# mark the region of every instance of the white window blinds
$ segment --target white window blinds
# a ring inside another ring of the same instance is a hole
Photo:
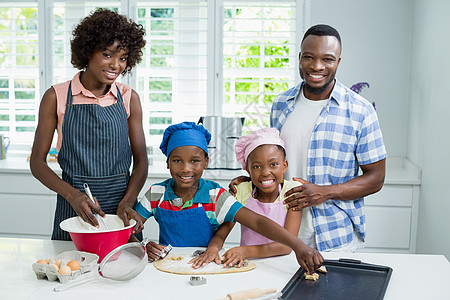
[[[269,116],[271,104],[278,94],[294,84],[295,76],[297,72],[296,33],[296,9],[295,2],[269,2],[239,1],[231,2],[225,1],[223,11],[224,15],[223,34],[223,114],[229,116],[242,116],[246,118],[245,122],[246,130],[252,130],[265,126],[269,126]]]
[[[37,120],[37,110],[38,106],[35,99],[39,96],[39,63],[38,59],[39,55],[38,32],[38,6],[36,1],[29,1],[27,2],[4,2],[0,3],[0,133],[4,133],[7,136],[21,137],[24,139],[31,139],[34,133],[35,127]]]
[[[144,110],[144,128],[148,138],[147,142],[154,153],[158,153],[163,131],[168,125],[184,121],[197,121],[200,116],[206,114],[207,95],[207,1],[167,1],[161,2],[143,1],[137,3],[137,21],[145,27],[147,34],[146,39],[147,43],[144,53],[144,58],[137,68],[137,92],[139,93]]]

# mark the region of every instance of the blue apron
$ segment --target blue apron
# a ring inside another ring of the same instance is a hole
[[[117,87],[117,103],[105,107],[95,104],[81,104],[73,105],[73,99],[71,89],[71,84],[69,84],[65,114],[62,126],[63,139],[61,148],[58,154],[58,162],[62,170],[62,179],[84,193],[83,183],[88,184],[94,197],[96,197],[103,211],[107,214],[116,214],[118,204],[123,199],[129,182],[132,153],[128,136],[128,126],[127,115],[119,89]],[[57,204],[55,214],[52,240],[71,240],[70,235],[59,227],[60,222],[66,219],[77,215],[71,205],[61,195],[57,195]]]
[[[161,208],[159,205],[162,203],[164,194],[156,210],[160,233],[159,236],[159,244],[163,245],[167,245],[169,244],[176,247],[207,247],[210,240],[215,233],[215,231],[209,220],[203,207],[199,203],[199,207],[195,208],[177,211],[173,211]]]

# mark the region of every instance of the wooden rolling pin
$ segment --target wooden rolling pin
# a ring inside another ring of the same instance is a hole
[[[236,292],[228,294],[225,299],[219,299],[222,300],[240,300],[255,299],[267,294],[276,293],[277,290],[274,288],[270,288],[262,290],[263,289],[256,288],[254,289],[250,289]]]

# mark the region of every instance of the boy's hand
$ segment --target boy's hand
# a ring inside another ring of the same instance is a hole
[[[246,176],[239,176],[233,179],[232,180],[229,185],[229,193],[235,196],[235,195],[237,191],[236,186],[243,182],[246,182],[251,180],[250,177]]]
[[[208,247],[205,252],[197,257],[194,258],[187,263],[192,263],[192,267],[195,269],[206,265],[213,261],[217,264],[220,264],[220,260],[218,252],[218,250],[212,247]]]
[[[238,268],[242,266],[246,257],[245,255],[245,251],[243,247],[235,247],[224,253],[224,254],[221,259],[221,260],[224,265],[224,267],[232,267],[238,264]]]
[[[303,244],[298,250],[294,250],[296,255],[297,260],[303,269],[309,274],[313,274],[315,270],[319,268],[322,264],[324,260],[323,256],[322,256],[318,250],[309,247]]]
[[[162,245],[160,245],[152,241],[151,240],[148,244],[147,242],[146,248],[149,262],[152,262],[159,258],[160,256],[163,252],[162,250],[166,247]]]

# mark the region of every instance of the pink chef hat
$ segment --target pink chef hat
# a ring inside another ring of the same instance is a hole
[[[261,145],[268,144],[280,145],[285,149],[285,145],[283,141],[280,137],[279,132],[276,128],[265,128],[253,131],[247,135],[240,137],[235,146],[236,156],[237,160],[242,164],[243,169],[245,169],[247,159],[250,153],[256,148]]]

